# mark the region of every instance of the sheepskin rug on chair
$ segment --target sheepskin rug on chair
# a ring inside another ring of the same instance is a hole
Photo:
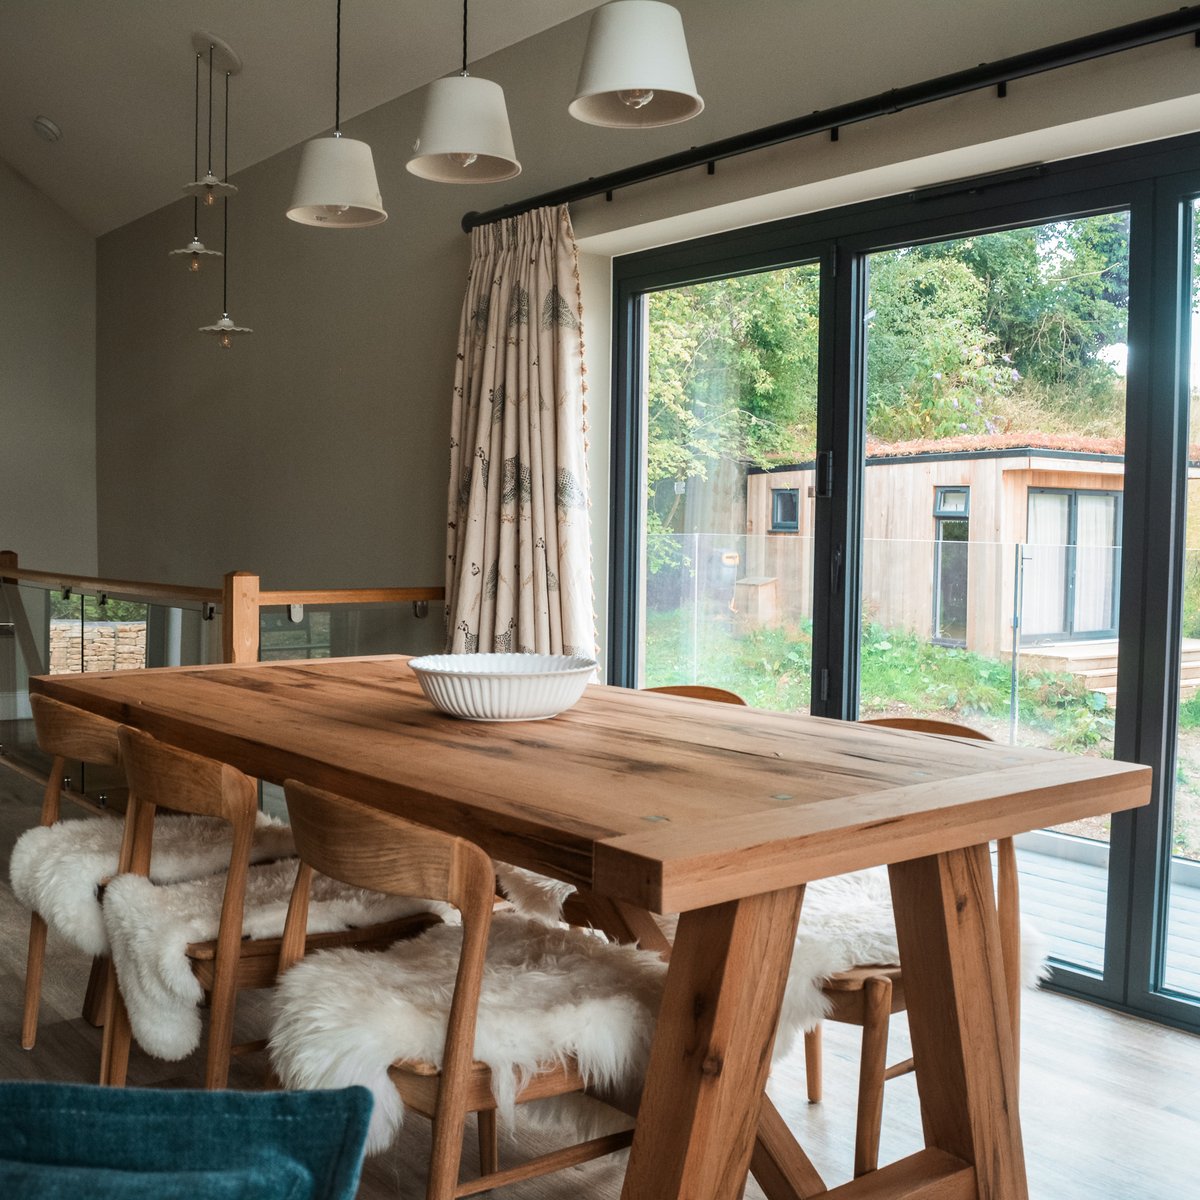
[[[108,954],[109,947],[101,910],[100,888],[116,873],[125,821],[103,816],[61,821],[27,830],[16,841],[10,860],[10,881],[15,896],[25,907],[40,914],[52,930],[76,948],[93,957]],[[209,817],[160,814],[155,822],[150,875],[155,882],[172,883],[216,874],[228,868],[231,846],[231,828],[227,822]],[[290,857],[295,853],[290,827],[260,812],[253,844],[252,861],[259,862]]]
[[[589,1083],[610,1094],[636,1094],[644,1074],[666,966],[656,953],[612,944],[595,935],[553,926],[512,914],[498,913],[493,919],[476,1029],[475,1058],[489,1065],[502,1128],[512,1131],[520,1081],[536,1073],[539,1065],[574,1059]],[[270,1050],[273,1067],[286,1087],[312,1089],[362,1084],[375,1098],[367,1147],[372,1154],[389,1146],[404,1118],[403,1104],[388,1076],[388,1065],[399,1059],[418,1059],[440,1065],[461,942],[461,928],[442,924],[376,955],[341,949],[316,954],[290,969],[276,986]],[[521,1107],[522,1111],[541,1108],[539,1124],[565,1114],[588,1136],[596,1131],[594,1103],[585,1117],[571,1096]]]
[[[127,1009],[134,1038],[145,1051],[163,1060],[176,1061],[195,1051],[200,1041],[203,993],[186,953],[188,945],[217,938],[225,883],[225,875],[161,886],[142,876],[121,875],[108,884],[102,909],[119,986]],[[341,931],[389,922],[418,912],[453,913],[446,905],[365,891],[315,873],[308,922],[309,933]],[[242,931],[243,938],[264,939],[281,937],[298,862],[294,858],[249,868]]]

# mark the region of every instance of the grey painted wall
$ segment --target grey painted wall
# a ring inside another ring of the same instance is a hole
[[[231,206],[230,313],[256,331],[224,352],[195,331],[221,316],[219,270],[192,277],[166,254],[191,232],[186,200],[103,237],[99,243],[98,457],[101,566],[107,574],[209,584],[230,568],[259,571],[267,587],[441,583],[443,570],[446,445],[456,336],[469,247],[459,228],[460,215],[803,112],[1156,13],[1162,0],[1105,0],[1047,5],[1038,0],[930,0],[918,6],[893,1],[681,0],[695,71],[708,108],[683,126],[635,133],[586,127],[567,116],[588,20],[573,20],[478,64],[474,73],[503,83],[524,174],[503,185],[463,188],[419,182],[403,169],[419,120],[421,94],[401,98],[347,124],[344,132],[372,144],[389,221],[363,231],[312,230],[283,219],[300,154],[297,147],[236,176],[241,191]],[[1007,101],[974,96],[846,132],[837,147],[807,143],[719,169],[715,182],[698,172],[577,206],[576,230],[599,234],[734,199],[837,174],[840,147],[856,171],[1177,96],[1194,89],[1194,49],[1184,40],[1014,86]],[[591,359],[594,483],[607,469],[603,354]],[[591,345],[603,346],[609,321],[602,266],[592,253],[585,266]],[[597,561],[605,555],[605,511],[595,507]],[[215,216],[201,230],[209,245],[220,242]]]
[[[95,404],[95,243],[91,235],[4,163],[0,161],[0,549],[17,550],[24,565],[92,575],[97,567]]]

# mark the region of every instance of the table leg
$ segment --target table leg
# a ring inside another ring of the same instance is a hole
[[[737,1200],[741,1196],[755,1144],[771,1052],[799,914],[802,888],[791,888],[682,914],[675,940],[622,1196],[623,1200]]]
[[[1027,1200],[1028,1194],[1018,1110],[1015,1057],[992,882],[989,847],[982,845],[893,865],[889,868],[911,1035],[927,1147],[944,1151],[975,1167],[978,1200]]]

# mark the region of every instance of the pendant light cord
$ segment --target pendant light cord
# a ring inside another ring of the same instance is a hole
[[[199,176],[199,102],[201,54],[197,51],[195,63],[194,120],[194,137],[193,180],[197,180]],[[198,194],[193,194],[193,241],[198,241],[198,213],[199,199]]]
[[[227,316],[228,304],[227,300],[228,284],[228,212],[229,196],[226,192],[223,201],[223,292],[222,306],[223,314]],[[230,72],[226,71],[225,76],[224,148],[224,174],[223,181],[228,183],[228,141],[229,119],[229,94]]]
[[[335,137],[341,137],[340,126],[340,43],[341,37],[340,32],[341,0],[337,0],[336,7],[335,71]]]
[[[208,107],[208,174],[212,175],[212,83],[214,46],[210,43],[209,52],[209,84]]]
[[[468,0],[463,0],[463,20],[462,43],[462,69],[461,74],[464,76],[468,75],[468,46],[467,42],[468,22]]]

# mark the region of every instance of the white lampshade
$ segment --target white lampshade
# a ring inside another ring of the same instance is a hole
[[[673,6],[654,0],[616,0],[594,10],[574,100],[569,106],[570,115],[586,123],[610,127],[644,128],[679,123],[700,114],[705,104],[697,92],[688,54],[681,16]]]
[[[286,216],[299,223],[330,228],[356,228],[379,224],[387,219],[378,185],[370,146],[360,141],[336,136],[316,139],[305,143],[292,201]]]
[[[520,174],[521,166],[516,159],[503,90],[494,82],[465,75],[458,75],[437,80],[430,84],[419,137],[414,144],[414,155],[406,165],[410,172],[426,180],[457,183],[486,183],[508,179]]]

